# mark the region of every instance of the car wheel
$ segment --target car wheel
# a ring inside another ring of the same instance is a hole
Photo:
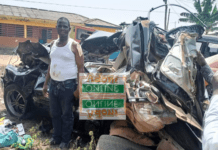
[[[99,139],[96,150],[150,150],[150,149],[144,146],[139,145],[128,140],[120,137],[107,135],[102,135]]]
[[[20,87],[15,84],[10,84],[12,85],[9,85],[5,88],[4,93],[4,99],[5,105],[7,110],[11,116],[19,118],[23,116],[24,115],[26,111],[27,101],[25,98],[25,94],[23,92]]]

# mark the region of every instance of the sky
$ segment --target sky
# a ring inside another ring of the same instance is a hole
[[[25,7],[42,9],[49,10],[64,12],[69,12],[78,14],[90,18],[90,19],[97,18],[107,21],[114,24],[118,25],[122,22],[130,23],[139,16],[143,17],[147,17],[150,9],[164,4],[163,0],[51,0],[47,1],[43,0],[0,0],[0,4],[4,4],[8,5]],[[181,26],[188,25],[190,24],[179,22],[180,14],[182,12],[187,12],[181,8],[177,7],[170,7],[170,12],[169,29]],[[165,7],[163,7],[153,11],[150,16],[150,20],[155,22],[159,27],[164,28],[164,15]],[[196,12],[196,11],[193,5],[193,0],[167,0],[169,4],[177,4],[182,6],[188,9],[192,12]],[[216,5],[218,0],[216,0]]]

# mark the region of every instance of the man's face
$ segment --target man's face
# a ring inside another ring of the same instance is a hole
[[[56,28],[58,33],[60,37],[64,37],[68,36],[69,33],[71,28],[70,27],[67,21],[65,20],[62,20],[58,21]]]

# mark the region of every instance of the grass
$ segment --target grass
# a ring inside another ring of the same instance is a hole
[[[37,123],[37,125],[32,127],[32,128],[29,129],[29,133],[34,141],[33,145],[26,149],[27,150],[50,150],[59,149],[58,146],[50,146],[49,141],[49,139],[47,138],[45,139],[44,135],[41,134],[41,131],[39,131],[39,126]],[[91,138],[91,140],[86,147],[82,148],[81,147],[77,147],[76,141],[80,138],[77,138],[75,142],[74,142],[72,146],[71,144],[70,150],[95,150],[96,145],[96,141],[95,140],[93,131],[90,131],[89,134]],[[16,149],[18,149],[18,145],[13,144],[11,147],[11,148]]]

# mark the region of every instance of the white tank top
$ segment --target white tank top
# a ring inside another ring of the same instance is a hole
[[[72,43],[74,43],[78,44],[77,42],[70,38],[69,37],[68,43],[63,47],[57,47],[57,43],[58,39],[54,41],[54,43],[52,46],[50,54],[51,61],[50,66],[50,76],[53,80],[58,81],[64,81],[68,79],[73,79],[77,78],[77,67],[75,59],[75,56],[71,49],[72,45]]]

